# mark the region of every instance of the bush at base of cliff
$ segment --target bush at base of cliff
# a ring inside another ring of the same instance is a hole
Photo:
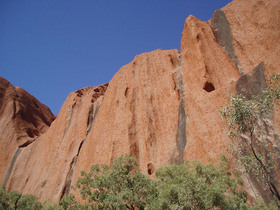
[[[156,178],[152,179],[142,174],[137,169],[137,163],[135,158],[127,156],[123,156],[115,160],[110,170],[108,165],[94,165],[89,173],[82,172],[82,178],[79,179],[76,189],[80,190],[81,195],[87,204],[79,207],[82,209],[174,209],[209,209],[213,208],[222,209],[250,209],[246,203],[246,193],[240,189],[241,179],[235,178],[228,172],[227,163],[225,158],[221,161],[220,165],[216,167],[212,164],[208,164],[204,165],[198,162],[189,162],[179,165],[172,165],[159,169],[156,173]],[[75,209],[77,203],[73,196],[67,197],[62,202],[65,209]]]
[[[21,195],[19,192],[15,191],[13,191],[8,193],[7,194],[3,188],[1,188],[0,193],[0,209],[8,210],[9,209],[14,209],[33,210],[38,210],[43,208],[43,206],[38,200],[38,198],[33,195],[30,194],[26,195]]]
[[[108,165],[93,165],[89,173],[82,172],[82,177],[78,181],[77,186],[83,198],[87,203],[89,205],[97,209],[133,209],[136,207],[142,209],[154,200],[158,196],[157,185],[157,181],[149,178],[149,177],[142,174],[137,168],[137,162],[135,158],[126,155],[114,160],[111,170]]]
[[[242,184],[242,180],[238,178],[233,178],[228,171],[228,165],[226,159],[224,158],[216,168],[213,164],[202,164],[198,162],[187,162],[182,165],[172,165],[159,169],[156,173],[157,178],[160,180],[159,191],[159,196],[154,206],[160,209],[210,209],[214,208],[221,209],[248,209],[246,192],[237,187]]]
[[[156,173],[156,177],[152,179],[141,173],[138,169],[136,159],[127,155],[116,159],[110,169],[108,165],[94,165],[89,173],[82,172],[82,176],[79,180],[76,188],[84,199],[83,204],[79,203],[73,195],[69,195],[63,198],[59,205],[52,203],[40,203],[36,197],[32,195],[22,195],[15,191],[7,193],[2,188],[0,192],[0,209],[43,210],[75,210],[79,209],[83,210],[96,209],[172,209],[243,209],[277,209],[273,207],[267,207],[262,203],[255,207],[250,208],[246,202],[247,198],[246,192],[241,189],[242,181],[238,176],[238,172],[233,176],[228,170],[228,164],[226,159],[223,155],[218,166],[211,164],[202,164],[198,162],[189,162],[179,165],[171,165],[158,169]]]

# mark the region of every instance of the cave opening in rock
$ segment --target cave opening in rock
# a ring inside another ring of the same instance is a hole
[[[152,175],[154,172],[154,167],[152,163],[149,163],[147,166],[147,171],[149,175]]]
[[[210,82],[207,81],[204,86],[203,89],[208,92],[211,92],[215,90],[215,89],[214,85]]]

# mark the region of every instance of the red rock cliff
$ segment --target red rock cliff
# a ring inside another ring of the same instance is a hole
[[[34,97],[21,88],[12,86],[8,81],[1,77],[0,78],[0,143],[0,149],[1,153],[0,160],[0,181],[5,185],[9,177],[14,161],[20,152],[21,148],[25,147],[37,139],[37,137],[46,132],[51,124],[55,117],[47,106],[41,103]]]
[[[252,87],[252,92],[262,88],[264,75],[268,77],[274,73],[279,72],[280,64],[280,0],[235,0],[224,8],[215,12],[212,19],[205,23],[190,15],[186,20],[181,43],[181,52],[174,50],[158,50],[136,56],[133,61],[120,69],[110,82],[108,87],[104,85],[91,88],[87,88],[71,93],[64,104],[57,118],[46,133],[42,135],[33,143],[22,149],[15,160],[8,180],[6,185],[8,190],[18,190],[24,193],[32,193],[39,196],[41,200],[50,199],[57,201],[65,194],[69,192],[71,185],[75,184],[82,170],[88,170],[93,163],[102,163],[111,164],[114,158],[127,153],[134,156],[138,159],[142,172],[152,175],[159,166],[175,163],[181,163],[186,160],[217,161],[221,153],[225,153],[231,141],[224,132],[225,122],[219,117],[219,110],[229,101],[230,93]],[[269,136],[275,141],[279,141],[280,122],[279,107],[276,107],[273,125],[273,133]],[[250,195],[254,197],[259,192],[265,198],[265,193],[255,184],[245,180],[246,187]]]

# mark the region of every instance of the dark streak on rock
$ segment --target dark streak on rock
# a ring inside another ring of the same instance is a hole
[[[88,114],[87,129],[87,134],[86,134],[87,136],[90,131],[92,127],[93,121],[93,113],[94,107],[93,102],[90,107],[89,113]]]
[[[243,74],[242,70],[241,70],[239,61],[235,53],[235,48],[234,48],[232,32],[230,26],[230,25],[224,12],[224,11],[220,10],[216,10],[212,18],[211,25],[211,29],[212,27],[215,36],[218,43],[227,53],[233,62],[236,66],[238,70],[241,75]]]
[[[97,115],[99,111],[100,105],[99,103],[96,108],[93,116],[93,120],[92,125],[93,123],[94,122]],[[90,128],[91,128],[91,127],[90,126]]]
[[[184,107],[184,95],[182,77],[182,68],[180,67],[178,68],[179,80],[179,84],[180,102],[178,116],[178,125],[176,137],[176,141],[177,151],[179,153],[174,152],[171,159],[171,163],[173,163],[182,164],[184,160],[183,159],[184,150],[186,145],[187,140],[186,135],[186,120],[187,118]],[[175,155],[176,154],[179,156],[175,157]]]
[[[93,103],[92,103],[89,110],[88,117],[87,126],[87,130],[86,137],[81,141],[76,154],[73,158],[70,164],[68,173],[67,174],[62,192],[60,197],[60,201],[63,197],[63,196],[69,194],[71,187],[73,174],[76,163],[81,150],[83,145],[87,138],[87,137],[91,130],[95,119],[98,113],[100,106],[100,104],[99,103],[94,111],[94,107]]]
[[[246,74],[241,76],[238,80],[236,84],[236,88],[237,94],[241,94],[248,99],[251,99],[252,95],[259,95],[266,87],[266,82],[265,80],[263,62],[262,62],[253,70],[252,75],[250,75]]]
[[[184,101],[182,97],[181,99],[179,108],[178,123],[178,128],[176,136],[176,141],[177,147],[179,154],[178,160],[178,164],[182,164],[183,162],[183,155],[186,144],[186,121],[187,117],[185,113],[184,105]]]
[[[131,91],[131,98],[129,99],[130,101],[130,109],[131,117],[130,122],[128,126],[128,139],[130,143],[129,150],[130,150],[129,153],[130,156],[135,156],[138,161],[139,159],[139,145],[136,137],[137,133],[136,128],[136,107],[137,103],[136,94],[139,92],[137,88],[132,88]],[[134,75],[132,76],[135,76],[135,73],[133,68],[132,71]],[[147,61],[148,59],[148,54],[147,56]],[[148,65],[146,66],[149,66],[149,62]]]
[[[70,164],[69,169],[69,170],[66,177],[64,186],[61,194],[60,199],[61,200],[64,196],[65,195],[69,194],[71,187],[72,178],[75,164],[76,164],[77,158],[77,156],[74,156]]]
[[[263,90],[267,87],[265,78],[264,73],[264,63],[262,62],[251,72],[253,73],[243,75],[239,78],[236,84],[236,88],[237,94],[241,94],[248,100],[252,99],[253,96],[256,96],[261,94]],[[274,128],[273,124],[267,123],[260,115],[259,121],[262,124],[255,128],[255,133],[264,129],[265,133],[260,136],[254,136],[254,139],[261,138],[265,141],[269,142],[268,138],[269,139],[272,133],[274,133],[272,137],[273,137],[277,147],[273,148],[278,154],[279,150],[279,138]],[[251,181],[258,190],[261,196],[266,203],[272,200],[272,198],[268,190],[264,188],[263,184],[257,181],[253,175],[249,173],[250,179]],[[280,194],[278,189],[279,183],[278,179],[274,177],[278,172],[279,169],[275,168],[270,171],[270,183],[271,187],[270,192],[272,189],[278,199],[280,198]],[[259,153],[264,155],[267,162],[271,157],[267,154],[271,152],[268,146],[268,149],[260,145],[256,144],[255,149]],[[279,166],[280,162],[279,158],[274,157],[276,162],[276,166]],[[269,116],[270,121],[273,121],[273,115]]]
[[[13,168],[15,162],[21,151],[21,148],[18,148],[15,153],[13,157],[8,170],[6,174],[5,181],[4,179],[3,187],[5,187],[8,181]]]
[[[67,122],[64,132],[63,137],[63,139],[67,131],[70,126],[72,118],[73,113],[73,109],[72,107],[69,119],[68,118]]]

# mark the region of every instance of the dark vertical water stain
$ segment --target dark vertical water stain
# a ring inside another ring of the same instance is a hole
[[[184,100],[185,99],[181,98],[179,109],[178,122],[178,128],[176,136],[176,140],[177,148],[179,153],[178,160],[178,164],[182,164],[183,162],[183,157],[184,151],[186,144],[186,121],[187,117],[185,113],[184,104]]]
[[[15,162],[21,151],[21,148],[18,148],[15,153],[13,157],[8,170],[6,174],[5,181],[4,179],[3,187],[5,187],[8,181],[13,168]]]
[[[75,166],[82,147],[88,136],[92,128],[94,122],[99,110],[100,106],[100,104],[98,104],[94,111],[94,107],[93,103],[92,103],[89,110],[88,117],[87,126],[87,130],[85,138],[81,141],[76,154],[73,158],[70,164],[68,173],[67,173],[64,185],[60,198],[60,200],[64,197],[62,196],[69,194],[71,188],[72,180],[73,175]]]
[[[179,153],[178,158],[178,164],[184,163],[183,162],[183,155],[186,144],[186,120],[187,118],[184,107],[185,103],[184,102],[184,95],[182,77],[182,67],[180,67],[179,70],[179,85],[180,99],[180,103],[178,117],[178,128],[176,136],[176,140],[177,148]]]
[[[67,122],[64,132],[63,137],[64,139],[64,135],[65,136],[67,131],[70,126],[73,114],[73,109],[72,107],[69,119],[68,118]]]
[[[230,25],[224,12],[224,11],[220,10],[216,10],[212,18],[211,23],[211,28],[212,28],[217,41],[220,46],[224,49],[231,59],[236,66],[238,70],[241,75],[243,74],[239,61],[236,55],[234,46],[233,41],[232,31],[231,30]]]
[[[182,66],[180,63],[180,66],[176,68],[178,68],[178,83],[179,83],[178,87],[180,99],[180,101],[178,113],[178,126],[176,136],[176,143],[177,151],[174,151],[174,152],[171,159],[171,163],[174,163],[181,164],[184,162],[183,158],[185,147],[187,142],[186,133],[186,123],[187,117],[184,106],[185,106],[184,95],[183,87],[182,74]],[[182,59],[181,57],[180,55],[180,59]],[[182,60],[179,61],[182,62]]]

